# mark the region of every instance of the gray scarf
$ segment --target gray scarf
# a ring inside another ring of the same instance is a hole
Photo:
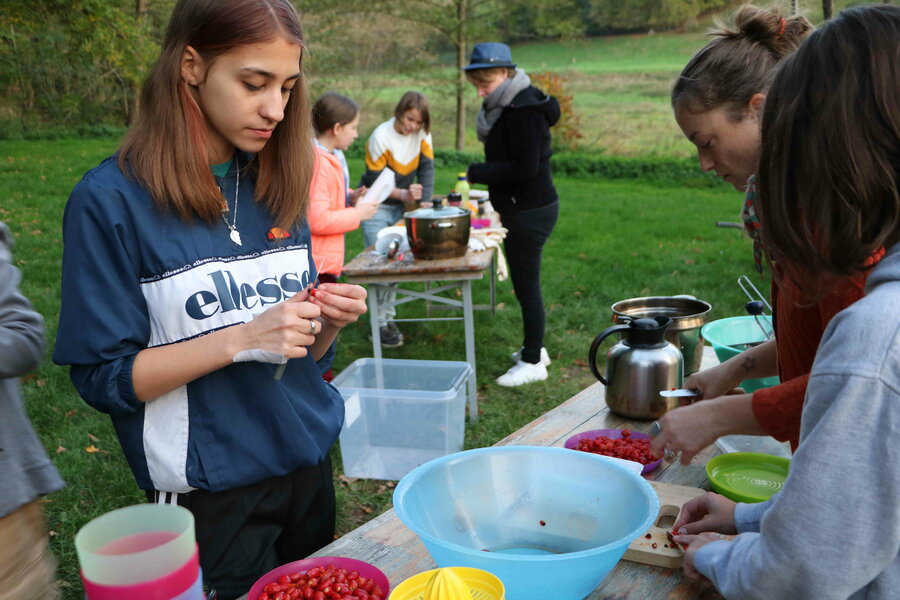
[[[476,118],[476,128],[479,141],[485,142],[491,129],[501,115],[504,108],[510,105],[512,101],[518,93],[530,86],[530,78],[522,68],[516,68],[516,73],[514,77],[508,78],[496,89],[484,99],[481,109]]]

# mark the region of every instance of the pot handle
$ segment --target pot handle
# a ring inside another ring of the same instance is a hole
[[[600,373],[596,363],[596,355],[600,345],[605,338],[614,333],[626,330],[630,328],[630,318],[629,323],[625,324],[612,326],[606,329],[596,336],[590,347],[588,357],[588,364],[595,377],[605,386],[610,385],[607,381]]]
[[[431,229],[442,229],[454,227],[455,223],[451,221],[438,221],[440,222],[435,222],[430,225]]]

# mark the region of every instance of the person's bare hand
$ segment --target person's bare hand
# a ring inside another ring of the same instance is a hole
[[[365,288],[354,284],[338,283],[321,283],[316,290],[311,300],[321,311],[321,316],[327,324],[338,329],[358,320],[359,316],[365,313],[367,309],[366,303],[367,293]]]
[[[714,367],[691,374],[684,383],[684,388],[699,391],[704,399],[712,399],[733,392],[740,379],[736,380],[728,367],[723,363]]]
[[[709,543],[717,541],[730,541],[734,537],[718,533],[707,532],[696,535],[674,535],[673,540],[684,547],[684,555],[682,563],[682,569],[686,578],[696,581],[708,581],[708,579],[696,570],[694,559],[697,551],[704,546]]]
[[[377,211],[379,207],[378,203],[372,202],[364,202],[356,205],[355,208],[359,217],[360,221],[364,221],[370,219]]]
[[[662,431],[651,439],[650,451],[652,455],[659,456],[666,450],[682,453],[681,458],[682,464],[688,465],[696,454],[711,444],[727,430],[723,418],[727,420],[727,407],[716,401],[703,401],[671,410],[657,420]]]
[[[302,290],[284,301],[271,307],[246,324],[246,333],[243,337],[247,349],[259,349],[283,355],[289,358],[298,358],[307,355],[307,347],[315,343],[315,336],[321,329],[321,324],[318,320],[321,314],[321,308],[310,300],[309,290]]]
[[[412,200],[417,201],[422,200],[423,190],[423,186],[418,183],[414,183],[410,185],[409,190]]]
[[[736,502],[714,492],[708,492],[700,496],[692,499],[684,504],[678,517],[673,526],[673,531],[679,535],[690,535],[705,532],[712,532],[726,534],[737,534],[734,518]]]
[[[420,184],[412,184],[409,189],[399,189],[399,198],[403,204],[405,210],[410,211],[418,208],[417,198],[413,192],[413,187]],[[419,186],[419,199],[421,196],[421,186]]]
[[[365,186],[361,186],[354,190],[351,190],[350,195],[350,202],[351,206],[356,206],[358,200],[362,198],[369,189]]]

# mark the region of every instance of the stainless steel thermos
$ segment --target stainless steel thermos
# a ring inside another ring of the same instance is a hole
[[[660,316],[651,318],[628,318],[626,323],[609,327],[597,335],[589,350],[588,364],[596,378],[607,387],[606,402],[612,412],[625,417],[650,420],[659,418],[670,408],[679,404],[678,398],[667,399],[660,396],[661,391],[682,387],[684,364],[682,353],[677,347],[665,339],[666,329],[673,323],[669,317]],[[596,354],[603,340],[614,333],[623,333],[624,337],[609,350],[606,363],[606,378],[601,374],[596,363]]]

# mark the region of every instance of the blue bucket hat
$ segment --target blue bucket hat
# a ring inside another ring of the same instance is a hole
[[[505,44],[497,42],[487,42],[475,45],[472,52],[469,65],[463,68],[464,71],[489,68],[515,68],[516,64],[512,62],[511,53],[510,48]]]

